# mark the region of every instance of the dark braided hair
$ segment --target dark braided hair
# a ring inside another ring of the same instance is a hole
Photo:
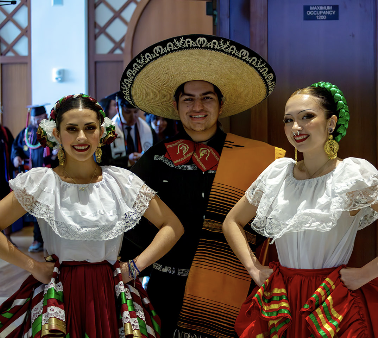
[[[55,120],[58,132],[60,129],[60,125],[62,121],[64,113],[70,110],[75,109],[88,109],[96,112],[100,125],[103,123],[105,115],[103,109],[99,103],[93,98],[85,94],[76,94],[74,95],[69,95],[62,98],[56,102],[50,113],[50,119]]]
[[[334,115],[338,118],[337,122],[336,127],[332,133],[333,138],[338,142],[346,135],[346,130],[347,130],[350,117],[349,113],[349,109],[345,98],[341,90],[336,86],[328,82],[319,82],[307,87],[296,90],[291,96],[291,97],[298,94],[307,94],[318,98],[321,105],[324,110],[325,110],[327,119]]]
[[[65,96],[56,102],[50,113],[50,117],[49,121],[54,121],[57,129],[60,133],[60,125],[62,121],[64,113],[73,109],[87,109],[95,112],[99,121],[99,126],[103,125],[105,117],[105,113],[99,103],[93,98],[85,94],[75,94],[71,95]],[[42,125],[46,127],[43,120],[40,124],[37,133],[37,138],[43,147],[49,146],[47,147],[53,148],[57,146],[57,141],[55,138],[51,139]],[[109,144],[113,142],[116,136],[114,123],[105,123],[105,130],[106,134],[100,140],[101,144]]]

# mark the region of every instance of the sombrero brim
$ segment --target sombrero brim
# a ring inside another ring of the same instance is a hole
[[[214,36],[202,35],[186,35],[165,40],[151,46],[144,50],[133,59],[126,68],[121,79],[121,88],[126,100],[143,111],[171,119],[178,119],[178,115],[173,105],[175,91],[183,83],[195,80],[201,80],[209,82],[217,86],[222,93],[224,98],[222,112],[222,117],[233,115],[246,110],[262,101],[273,91],[275,84],[275,76],[274,72],[264,59],[252,50],[231,40]]]

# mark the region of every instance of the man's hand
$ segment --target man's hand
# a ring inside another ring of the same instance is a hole
[[[141,153],[134,152],[135,153],[131,153],[129,156],[129,161],[131,165],[134,165],[137,161],[138,160],[139,160],[142,155]]]
[[[48,262],[38,262],[34,268],[32,273],[33,277],[44,284],[48,284],[50,282],[53,275],[54,263]]]
[[[13,161],[13,164],[15,168],[18,168],[21,164],[22,166],[22,162],[23,162],[20,156],[16,156]]]

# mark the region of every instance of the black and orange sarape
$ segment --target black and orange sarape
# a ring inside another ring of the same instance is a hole
[[[330,338],[334,337],[343,338],[355,337],[366,338],[378,337],[378,279],[371,282],[356,291],[351,291],[341,282],[339,271],[346,266],[326,269],[291,269],[283,267],[278,263],[274,262],[269,265],[274,271],[267,281],[259,288],[255,288],[243,305],[235,324],[235,330],[241,338],[277,338],[281,337],[292,338]]]
[[[230,134],[227,135],[212,186],[200,238],[186,284],[185,294],[176,332],[176,337],[209,337],[226,338],[235,336],[234,323],[240,308],[248,294],[251,284],[251,278],[229,246],[222,232],[222,224],[228,212],[243,195],[248,188],[266,167],[276,159],[284,156],[285,151],[265,143]],[[256,249],[256,237],[246,225],[246,234],[252,250]],[[261,259],[264,255],[264,250],[262,250]],[[262,243],[265,239],[261,235]]]
[[[130,337],[160,338],[160,319],[156,314],[139,280],[133,281],[127,284],[123,284],[119,261],[112,266],[106,261],[97,263],[79,262],[63,262],[61,266],[57,257],[53,256],[55,263],[53,276],[49,284],[43,284],[39,282],[32,276],[28,277],[17,292],[3,303],[0,307],[0,337],[15,338],[63,337],[67,338]],[[80,282],[85,279],[85,283]],[[104,283],[106,279],[110,280]],[[106,275],[104,279],[102,275]]]

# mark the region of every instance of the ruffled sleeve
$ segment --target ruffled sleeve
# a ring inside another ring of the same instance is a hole
[[[363,216],[360,221],[359,229],[362,229],[378,219],[378,213],[373,210],[370,206],[378,203],[378,171],[373,165],[364,159],[356,158],[348,158],[343,161],[341,170],[336,170],[334,176],[334,187],[335,197],[332,203],[332,208],[336,210],[349,211],[364,209],[362,212]]]
[[[18,201],[24,209],[37,217],[35,214],[40,214],[39,209],[37,205],[48,207],[49,203],[53,202],[54,196],[54,186],[51,182],[52,175],[50,174],[51,169],[43,167],[37,167],[27,172],[18,174],[15,178],[9,181],[9,184],[15,195]],[[34,209],[38,209],[34,211]]]
[[[16,197],[25,210],[37,218],[42,219],[48,223],[56,234],[63,238],[73,240],[106,240],[115,238],[136,225],[148,207],[150,201],[156,193],[134,174],[127,170],[115,167],[102,167],[103,173],[102,181],[86,185],[71,184],[63,181],[51,168],[34,168],[25,174],[20,174],[14,179],[10,181],[10,185]]]
[[[277,191],[282,184],[287,174],[288,167],[292,167],[294,160],[287,158],[280,158],[271,163],[259,176],[246,191],[245,195],[249,203],[255,206],[259,206],[261,199],[264,194],[271,194],[273,189]]]

